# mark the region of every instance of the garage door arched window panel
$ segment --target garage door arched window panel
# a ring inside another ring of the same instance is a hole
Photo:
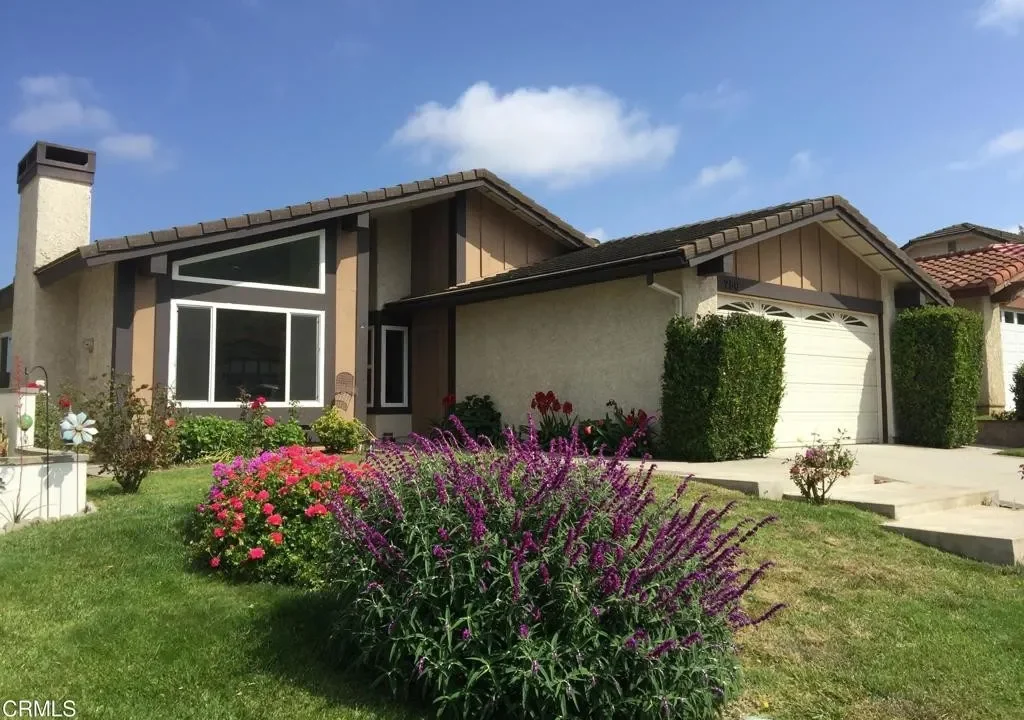
[[[721,311],[730,312],[747,313],[773,317],[790,318],[795,317],[790,313],[775,305],[753,301],[736,301],[723,304],[719,309]]]
[[[285,407],[294,402],[301,406],[318,407],[323,406],[324,340],[324,312],[318,311],[173,300],[171,304],[171,333],[168,381],[177,400],[185,407],[235,407],[242,390],[253,396],[264,396],[271,407]]]
[[[242,246],[176,261],[172,268],[172,279],[189,282],[324,294],[326,273],[324,230]]]
[[[806,319],[811,321],[824,322],[835,322],[844,325],[856,327],[868,327],[865,322],[848,313],[836,312],[821,312],[808,315]]]

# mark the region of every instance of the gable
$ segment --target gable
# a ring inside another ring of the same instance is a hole
[[[536,227],[530,225],[479,191],[470,190],[466,198],[466,274],[465,281],[470,282],[489,277],[514,269],[529,266],[560,254],[566,251],[556,240]]]
[[[726,263],[726,268],[731,268],[730,274],[740,278],[784,286],[874,300],[881,300],[881,280],[878,273],[818,223],[812,223],[737,250]]]

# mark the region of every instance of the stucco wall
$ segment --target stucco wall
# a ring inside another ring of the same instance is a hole
[[[77,366],[79,354],[78,325],[80,282],[85,273],[79,272],[44,288],[36,288],[35,295],[36,323],[27,335],[35,340],[33,349],[28,349],[22,339],[26,336],[26,331],[16,325],[14,333],[15,352],[27,368],[41,363],[46,369],[52,386],[58,389],[62,383],[80,384]],[[21,309],[16,303],[16,323]],[[106,350],[108,357],[110,345]]]
[[[335,278],[336,285],[335,312],[336,323],[334,372],[336,382],[339,374],[349,373],[353,376],[356,392],[364,392],[365,378],[355,377],[357,368],[356,357],[357,313],[356,301],[357,295],[357,239],[356,232],[339,230],[335,239],[337,245],[337,268]],[[333,400],[343,415],[350,418],[354,416],[355,408],[355,397],[335,395]],[[336,385],[328,384],[325,401],[330,403],[336,390]]]
[[[984,345],[981,384],[978,402],[978,410],[984,414],[1003,411],[1006,405],[1004,378],[1002,363],[1002,351],[1000,306],[992,303],[989,296],[957,299],[956,304],[979,313],[983,321]]]
[[[157,299],[156,278],[137,275],[135,279],[132,326],[132,358],[131,365],[133,380],[137,386],[147,384],[153,387],[155,380],[155,355],[156,309]]]
[[[376,309],[380,309],[387,303],[408,296],[411,291],[411,230],[412,226],[411,213],[406,211],[383,215],[376,219],[376,270],[377,274],[376,293]]]
[[[113,310],[115,285],[114,280],[115,264],[111,264],[83,270],[80,280],[77,325],[77,340],[76,385],[80,388],[94,389],[103,382],[102,376],[110,372],[113,341]]]
[[[993,244],[993,240],[980,237],[972,233],[964,233],[957,235],[944,237],[918,243],[905,249],[906,254],[913,258],[920,258],[947,254],[949,250],[949,242],[956,242],[956,251],[961,251],[977,249]]]
[[[367,426],[374,435],[378,438],[382,438],[387,433],[391,433],[396,441],[397,440],[408,437],[412,431],[412,414],[383,414],[381,415],[367,415]]]
[[[553,390],[561,399],[571,401],[580,417],[604,417],[606,401],[613,398],[626,407],[643,408],[650,412],[659,409],[665,327],[675,312],[674,298],[647,288],[643,276],[459,307],[457,311],[456,393],[460,398],[471,393],[492,395],[506,423],[525,423],[531,397],[538,390]],[[655,277],[658,283],[674,289],[682,287],[679,273],[666,273]]]

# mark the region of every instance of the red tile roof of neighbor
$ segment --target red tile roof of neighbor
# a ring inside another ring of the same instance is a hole
[[[979,249],[959,252],[917,260],[918,264],[943,287],[952,292],[969,289],[986,288],[989,293],[995,293],[1024,274],[1024,245],[1013,243],[998,243]]]

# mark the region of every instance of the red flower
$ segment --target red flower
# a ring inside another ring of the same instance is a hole
[[[446,409],[455,404],[457,399],[453,392],[445,395],[442,399],[442,403],[444,408]]]
[[[165,426],[169,428],[174,428],[176,425],[176,420],[170,417],[165,419]]]
[[[625,419],[625,425],[628,427],[632,427],[634,423],[632,416],[627,416]]]
[[[271,427],[275,425],[275,421],[273,417],[268,415],[263,418],[263,424],[267,427]]]
[[[248,560],[257,560],[262,559],[265,555],[265,551],[260,547],[254,547],[249,551],[248,556]]]
[[[60,408],[63,410],[68,410],[72,404],[70,398],[66,395],[62,395],[59,399],[58,403]]]
[[[306,508],[305,515],[310,518],[328,514],[326,506],[321,503],[316,503]]]
[[[211,568],[215,568],[219,567],[221,560],[219,556],[214,556],[209,559],[209,564]]]
[[[225,530],[221,527],[215,527],[213,531],[213,536],[216,538],[223,538],[225,534]]]
[[[276,513],[267,517],[267,523],[272,526],[279,526],[282,524],[283,520],[281,515]]]
[[[263,513],[268,516],[273,514],[275,510],[274,505],[268,502],[263,505],[262,510]]]
[[[592,426],[589,425],[584,428],[584,434],[588,436],[590,436],[591,435],[593,430]]]
[[[314,492],[319,492],[322,490],[322,486],[320,482],[316,481],[312,481],[310,484],[310,489]]]
[[[217,520],[222,521],[220,522],[226,521],[228,517],[228,513],[224,510],[220,510],[216,516]]]
[[[562,403],[557,400],[555,400],[552,406],[553,412],[557,413],[562,411]]]
[[[573,410],[573,406],[571,402],[565,402],[562,406],[562,411],[567,415],[571,415]]]
[[[270,496],[269,492],[264,488],[257,493],[255,498],[257,501],[264,502],[268,500]]]
[[[276,545],[281,545],[283,542],[283,534],[279,532],[273,532],[269,534],[269,539]]]

